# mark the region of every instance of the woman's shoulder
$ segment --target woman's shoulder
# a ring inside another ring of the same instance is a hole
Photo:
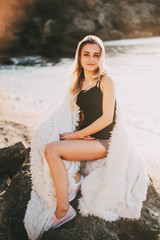
[[[105,88],[115,88],[115,85],[113,80],[107,73],[105,74],[101,77],[101,85],[102,89]]]

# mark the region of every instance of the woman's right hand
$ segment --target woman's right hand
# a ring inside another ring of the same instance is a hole
[[[81,139],[88,140],[95,140],[95,138],[90,136],[86,136]]]
[[[90,136],[86,136],[82,138],[79,139],[88,140],[95,140],[97,138],[92,137],[89,135]],[[73,131],[75,132],[79,131],[77,130]]]

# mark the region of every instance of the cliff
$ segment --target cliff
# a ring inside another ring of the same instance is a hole
[[[14,0],[14,5],[8,4],[11,14],[18,17],[11,17],[6,24],[6,19],[1,17],[0,24],[1,29],[0,40],[0,53],[24,54],[54,56],[59,55],[66,56],[73,56],[78,42],[80,40],[86,35],[90,34],[94,34],[98,36],[103,40],[109,40],[129,38],[146,37],[156,36],[160,35],[160,0],[144,0],[140,1],[136,0],[111,0],[83,0],[79,1],[71,0],[33,0],[28,1],[24,0],[18,4],[18,0]]]

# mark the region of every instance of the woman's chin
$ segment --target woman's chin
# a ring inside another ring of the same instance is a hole
[[[84,70],[91,71],[95,71],[97,68],[97,66],[86,66],[88,67],[84,68]]]

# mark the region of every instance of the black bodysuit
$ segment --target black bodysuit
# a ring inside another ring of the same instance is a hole
[[[84,117],[83,121],[80,122],[78,130],[80,130],[88,126],[96,120],[102,115],[102,106],[103,94],[100,87],[101,80],[99,81],[98,81],[96,85],[88,90],[81,90],[78,95],[77,98],[76,104],[80,107],[81,113],[81,118],[82,116]],[[112,123],[98,132],[95,133],[90,136],[97,138],[98,139],[109,139],[113,128],[115,123],[116,102],[115,100],[114,114]]]

